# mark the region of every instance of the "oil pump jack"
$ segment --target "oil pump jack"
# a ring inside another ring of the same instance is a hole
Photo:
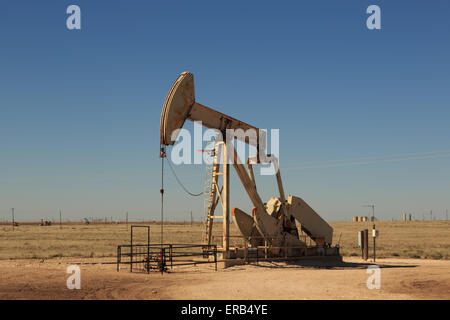
[[[174,144],[177,138],[178,130],[182,128],[186,120],[198,121],[207,128],[214,129],[224,137],[216,143],[213,154],[212,174],[204,237],[204,243],[210,244],[213,223],[213,219],[219,218],[223,219],[223,242],[221,250],[224,258],[235,258],[238,248],[230,248],[230,164],[233,166],[253,205],[252,216],[237,208],[232,208],[233,221],[243,236],[251,247],[257,247],[262,245],[269,246],[273,255],[295,256],[308,254],[305,238],[299,237],[299,229],[307,236],[316,243],[313,250],[320,248],[320,255],[339,255],[339,249],[331,246],[333,230],[331,226],[324,220],[304,201],[298,197],[290,195],[286,198],[284,191],[277,158],[273,155],[267,155],[265,143],[266,139],[265,131],[198,103],[195,99],[193,74],[184,71],[173,84],[166,98],[161,115],[160,126],[160,136],[161,152],[165,155],[165,147]],[[275,170],[279,196],[271,198],[264,204],[257,191],[253,169],[255,164],[271,164]],[[241,161],[232,143],[234,139],[250,145],[256,148],[256,155],[247,159],[245,163],[247,169]],[[214,216],[215,208],[220,201],[222,208],[222,216]],[[253,139],[242,132],[254,132],[257,138]],[[219,189],[219,176],[222,176],[222,185]],[[300,229],[296,225],[296,219],[300,224]]]

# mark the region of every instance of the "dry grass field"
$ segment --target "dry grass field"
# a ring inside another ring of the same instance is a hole
[[[369,227],[368,223],[331,223],[335,230],[335,243],[339,240],[344,259],[343,263],[309,266],[294,262],[267,262],[235,266],[215,271],[213,264],[205,264],[175,267],[162,276],[158,271],[148,274],[140,272],[130,273],[127,266],[117,271],[114,263],[117,245],[129,243],[130,228],[123,224],[62,225],[45,226],[31,225],[20,225],[13,231],[11,226],[0,225],[0,299],[226,299],[449,299],[450,277],[450,223],[446,221],[380,222],[376,223],[381,235],[377,240],[377,264],[381,269],[381,288],[377,290],[368,290],[366,283],[368,276],[365,268],[374,262],[361,260],[357,242],[357,231]],[[164,225],[165,243],[201,243],[203,224],[172,224]],[[66,283],[68,275],[66,268],[73,264],[81,266],[81,290],[68,290]],[[157,244],[160,240],[160,225],[151,224],[151,241]],[[145,230],[140,228],[136,232],[135,243],[146,239]],[[221,225],[217,224],[214,228],[217,243],[221,241]],[[237,231],[232,224],[231,235],[237,235]],[[236,242],[238,238],[232,238],[232,242]]]
[[[376,241],[376,256],[382,258],[392,258],[443,259],[450,260],[450,221],[410,221],[406,222],[398,221],[376,221],[376,227],[379,231],[379,236]],[[334,229],[334,241],[337,241],[341,232],[342,234],[340,243],[341,249],[341,253],[345,256],[361,256],[361,252],[357,245],[357,231],[367,229],[371,230],[372,226],[370,222],[349,222],[347,223],[330,223]],[[372,241],[370,238],[369,245],[370,250],[369,254],[372,255]]]
[[[107,257],[115,257],[117,245],[129,243],[130,227],[123,224],[98,224],[80,225],[63,225],[61,229],[58,225],[49,226],[27,225],[20,225],[13,231],[11,226],[0,225],[0,259],[46,259],[58,257],[88,257],[92,258]],[[450,221],[377,221],[376,226],[380,233],[377,239],[377,257],[386,258],[450,259]],[[334,229],[334,245],[338,242],[340,236],[341,253],[345,256],[360,257],[360,250],[357,246],[357,231],[366,228],[371,229],[371,225],[366,222],[353,223],[353,222],[340,223],[331,223]],[[203,224],[197,223],[193,225],[180,223],[164,225],[164,242],[169,243],[201,243],[203,231]],[[151,242],[160,243],[160,225],[154,223],[151,227]],[[214,225],[215,243],[221,243],[221,224]],[[145,241],[146,235],[143,229],[138,229],[135,234],[136,241]],[[231,236],[239,233],[231,223]],[[236,238],[232,238],[232,244],[241,241]]]

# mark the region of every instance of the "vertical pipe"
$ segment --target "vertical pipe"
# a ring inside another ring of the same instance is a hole
[[[364,260],[368,260],[368,229],[364,229],[363,234],[363,258]]]
[[[364,236],[365,238],[364,230],[362,230],[361,233],[361,249],[362,259],[365,259],[365,241]]]
[[[373,234],[373,257],[375,263],[376,261],[376,238]]]
[[[217,247],[218,246],[214,245],[214,259],[215,267],[215,271],[217,271]]]
[[[130,244],[130,272],[132,272],[133,260],[133,227],[131,227]]]
[[[376,260],[376,239],[375,234],[373,234],[373,255],[374,263]],[[372,210],[373,216],[372,214],[373,220],[373,233],[375,233],[376,228],[375,225],[374,209],[374,205],[372,205]],[[410,216],[410,221],[411,219],[411,214]]]
[[[171,243],[169,246],[169,254],[171,266],[171,269],[173,269],[173,248]]]
[[[160,155],[161,159],[161,187],[160,191],[161,195],[161,249],[163,245],[163,221],[164,223],[163,214],[163,209],[164,189],[164,159],[166,156],[164,147],[161,147],[161,151]]]
[[[227,143],[223,143],[223,193],[222,195],[223,201],[223,249],[225,254],[224,258],[228,258],[229,252],[229,215],[230,209],[229,211],[230,200],[229,196],[230,188],[229,180],[230,176],[230,168],[228,158],[228,147]]]
[[[119,258],[120,252],[119,254],[120,248],[120,244],[117,248],[117,255],[116,259],[117,267],[117,273],[119,270]]]
[[[147,240],[147,273],[151,272],[150,271],[150,226],[148,226],[147,229],[148,233]]]
[[[162,254],[161,259],[161,264],[160,266],[161,274],[165,273],[164,272],[165,264],[165,248],[162,248],[161,253]]]

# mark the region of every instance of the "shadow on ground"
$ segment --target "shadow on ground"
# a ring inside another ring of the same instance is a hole
[[[257,267],[266,268],[297,268],[320,269],[348,269],[346,268],[355,269],[367,269],[369,266],[376,265],[381,268],[414,268],[418,265],[404,265],[406,264],[399,265],[379,263],[357,262],[346,262],[337,260],[333,260],[327,261],[310,259],[312,260],[298,260],[284,261],[283,263],[270,261],[264,261],[257,264],[254,262],[250,264]]]

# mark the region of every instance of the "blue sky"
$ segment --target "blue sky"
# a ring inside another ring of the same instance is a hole
[[[176,1],[2,1],[0,18],[0,219],[9,219],[11,207],[15,207],[18,219],[24,220],[57,217],[60,208],[66,218],[75,219],[92,216],[122,218],[128,210],[131,219],[159,219],[160,201],[159,117],[165,97],[173,81],[185,70],[195,73],[196,101],[259,127],[280,129],[280,165],[286,192],[301,197],[329,221],[349,220],[354,215],[369,214],[363,204],[375,203],[377,216],[383,219],[399,218],[403,210],[419,218],[431,210],[442,217],[444,208],[450,208],[450,3],[446,1]],[[198,220],[202,216],[203,200],[186,195],[166,169],[166,218],[174,220],[189,219],[190,209]],[[174,169],[191,192],[202,191],[204,165],[185,165]],[[66,29],[66,9],[72,3],[81,7],[82,29],[74,31]],[[381,7],[381,30],[367,30],[365,9],[373,3]],[[233,176],[232,205],[249,211],[250,203],[237,179]],[[257,177],[258,188],[264,201],[276,194],[275,177]]]

